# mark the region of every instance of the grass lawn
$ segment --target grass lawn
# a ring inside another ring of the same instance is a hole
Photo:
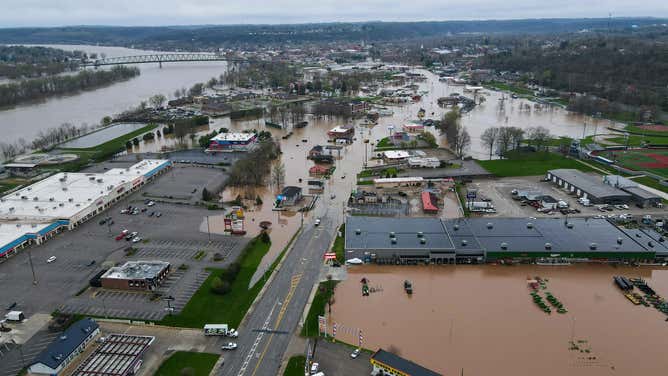
[[[628,140],[628,146],[642,146],[643,143],[648,143],[654,145],[668,145],[668,137],[653,136],[649,135],[648,136],[636,135],[629,135]],[[626,137],[622,135],[619,136],[607,138],[608,141],[613,142],[620,145],[626,145],[627,141]]]
[[[533,96],[533,91],[529,89],[514,85],[504,83],[500,82],[492,82],[485,84],[494,89],[505,91],[509,91],[516,94],[520,95],[529,96]]]
[[[591,168],[578,162],[577,160],[565,157],[559,154],[546,152],[511,152],[506,155],[507,159],[497,160],[479,160],[478,163],[489,172],[499,177],[523,176],[544,175],[548,170],[562,168],[577,169],[583,171],[592,171]]]
[[[668,187],[662,185],[656,180],[648,176],[642,176],[644,177],[632,178],[630,179],[638,183],[649,187],[654,188],[663,192],[668,193]]]
[[[327,302],[329,301],[334,292],[335,287],[338,281],[326,281],[320,283],[308,313],[304,327],[302,328],[301,335],[307,337],[316,337],[319,335],[318,326],[318,315],[324,315]]]
[[[336,236],[333,246],[332,251],[336,253],[336,260],[343,264],[345,262],[344,258],[345,234],[345,223],[339,227],[339,231],[341,234],[341,236]]]
[[[304,365],[306,361],[306,357],[302,355],[298,355],[290,358],[288,362],[287,366],[282,376],[304,376]]]
[[[394,144],[390,142],[390,141],[389,137],[386,137],[382,139],[376,144],[376,148],[394,147]]]
[[[239,325],[253,301],[261,289],[264,283],[264,278],[260,279],[252,288],[248,288],[251,279],[262,259],[270,247],[270,243],[265,243],[255,237],[248,245],[240,259],[241,269],[235,280],[232,282],[230,291],[222,296],[211,291],[212,280],[216,277],[220,277],[226,270],[218,268],[210,269],[211,274],[199,288],[181,312],[177,315],[168,316],[158,323],[162,325],[195,328],[201,328],[207,323],[225,323],[235,328]],[[270,274],[273,269],[271,267],[266,273]]]
[[[219,354],[193,352],[177,351],[162,363],[160,367],[154,375],[157,376],[180,376],[182,375],[181,371],[185,368],[192,368],[193,372],[192,375],[199,376],[208,376],[220,356]]]

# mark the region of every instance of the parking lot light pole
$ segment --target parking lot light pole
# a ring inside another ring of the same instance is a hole
[[[211,241],[210,225],[209,223],[209,217],[207,214],[206,218],[207,228],[208,240],[210,244]]]

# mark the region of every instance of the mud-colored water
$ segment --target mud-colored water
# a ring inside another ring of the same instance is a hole
[[[612,275],[641,276],[661,295],[668,296],[668,270],[648,267],[632,268],[601,265],[543,266],[481,266],[427,267],[363,266],[349,268],[348,279],[337,286],[329,324],[336,322],[339,328],[336,338],[357,345],[359,328],[363,331],[364,347],[390,349],[425,366],[448,375],[458,375],[463,371],[465,375],[647,375],[664,375],[668,366],[668,359],[664,354],[668,339],[668,323],[665,315],[651,307],[633,306],[612,283]],[[529,275],[548,279],[547,290],[556,296],[570,312],[546,314],[532,302],[526,280]],[[370,286],[383,290],[362,297],[360,280],[367,277]],[[413,282],[414,293],[410,297],[404,292],[403,282],[407,279]],[[578,344],[585,352],[569,350],[571,340],[585,342]]]

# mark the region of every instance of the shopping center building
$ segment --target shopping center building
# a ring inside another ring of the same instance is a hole
[[[58,173],[38,182],[6,195],[0,198],[0,259],[8,257],[27,246],[44,242],[62,231],[74,229],[83,223],[106,210],[118,201],[152,180],[172,166],[169,160],[144,160],[127,168],[115,168],[103,173]]]

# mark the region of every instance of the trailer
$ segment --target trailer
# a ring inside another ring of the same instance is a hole
[[[205,324],[204,329],[204,336],[220,336],[237,337],[238,333],[235,329],[231,328],[226,324]]]
[[[25,316],[22,311],[10,311],[5,315],[5,319],[8,321],[19,322],[23,321],[25,318]]]

